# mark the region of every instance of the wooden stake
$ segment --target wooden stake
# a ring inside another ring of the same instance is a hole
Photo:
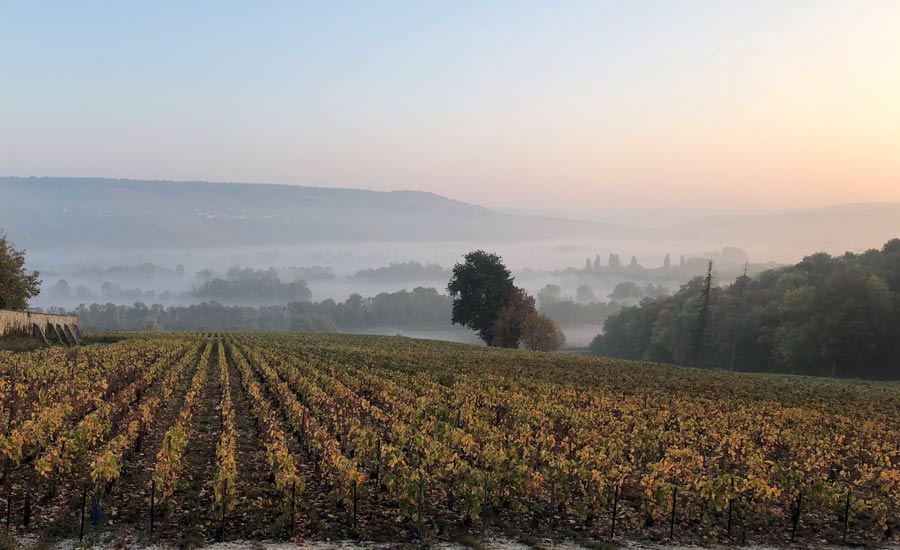
[[[31,514],[31,491],[28,489],[26,489],[24,498],[23,521],[23,526],[28,527],[30,522]]]
[[[353,497],[353,517],[352,524],[355,529],[357,525],[357,519],[358,497],[358,481],[354,480],[352,493]]]
[[[418,489],[418,527],[420,539],[423,541],[425,540],[424,533],[423,517],[424,507],[424,497],[423,482],[421,474],[419,478]]]
[[[223,478],[223,493],[221,514],[220,523],[220,529],[219,538],[220,542],[224,542],[225,532],[226,511],[227,503],[228,480]]]
[[[378,481],[380,486],[380,476],[381,454],[381,440],[378,440],[376,444],[376,453],[375,478]]]
[[[11,521],[12,499],[12,484],[11,479],[8,486],[7,497],[6,523],[6,529],[8,533],[10,526]]]
[[[740,544],[742,545],[746,544],[746,527],[745,508],[743,505],[745,500],[743,495],[739,504],[738,515],[741,527],[741,533]]]
[[[672,501],[671,510],[669,539],[673,541],[674,535],[674,528],[676,515],[677,493],[677,486],[673,486]]]
[[[83,488],[83,492],[82,496],[80,516],[79,541],[83,540],[85,523],[85,511],[86,505],[87,487],[86,484]]]
[[[802,499],[802,488],[798,493],[796,508],[793,515],[792,524],[792,528],[790,540],[792,542],[794,542],[796,534],[797,527],[800,517],[801,513]]]
[[[728,506],[727,529],[727,536],[731,538],[732,530],[732,521],[734,500],[733,496],[729,497]],[[734,489],[734,480],[732,477],[731,484],[732,492]]]
[[[555,482],[551,482],[551,487],[550,504],[548,522],[548,527],[552,528],[554,524],[554,517],[556,509],[556,487]]]
[[[729,499],[728,507],[727,528],[727,535],[730,539],[732,532],[732,527],[733,505],[733,499]]]
[[[610,539],[613,539],[615,536],[616,518],[617,514],[617,508],[619,492],[619,487],[618,482],[614,489],[614,496],[613,505],[611,526],[610,533]]]
[[[843,526],[842,543],[845,544],[847,543],[848,528],[849,524],[850,502],[851,497],[850,490],[848,490],[846,496],[845,503],[845,507],[843,521]]]
[[[482,539],[486,538],[487,525],[488,521],[488,492],[489,488],[486,476],[483,483],[483,492],[482,515]]]
[[[155,511],[155,498],[156,482],[154,479],[151,484],[150,514],[150,519],[149,532],[152,537],[154,527]]]
[[[296,515],[295,513],[296,491],[296,478],[292,482],[292,491],[290,513],[291,519],[290,523],[291,527],[291,533],[292,539],[295,535],[295,519]]]

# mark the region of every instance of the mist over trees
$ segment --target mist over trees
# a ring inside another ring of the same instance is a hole
[[[248,268],[232,267],[227,273],[225,278],[214,278],[205,282],[191,294],[204,301],[216,301],[226,303],[287,303],[297,301],[309,301],[313,295],[302,278],[289,283],[285,283],[280,280],[277,270],[273,268],[265,270],[255,270]]]
[[[686,282],[692,277],[705,273],[708,261],[712,260],[720,273],[736,276],[740,274],[746,266],[754,273],[778,267],[778,264],[771,262],[760,264],[750,263],[747,252],[741,248],[733,246],[726,246],[719,250],[711,251],[686,257],[682,253],[678,264],[674,265],[669,253],[664,254],[661,265],[644,265],[636,255],[631,255],[627,263],[623,262],[619,253],[610,253],[605,265],[598,253],[593,262],[587,257],[583,268],[569,267],[563,273],[588,275],[600,280],[616,277],[623,278],[635,283],[650,282],[656,283],[674,281]]]
[[[583,325],[600,325],[612,314],[618,312],[621,308],[620,304],[613,302],[597,302],[589,304],[580,304],[570,300],[560,300],[547,303],[541,301],[539,310],[561,326],[572,327]]]
[[[618,284],[608,296],[610,299],[621,304],[633,305],[645,298],[654,298],[664,296],[669,294],[668,289],[662,285],[655,285],[651,283],[641,286],[631,281],[627,281]]]
[[[107,280],[92,292],[82,284],[71,284],[65,279],[60,279],[42,293],[46,310],[66,311],[54,304],[78,304],[65,307],[83,316],[83,328],[99,330],[143,330],[164,328],[170,330],[233,329],[323,331],[383,330],[394,328],[412,331],[434,331],[437,338],[446,335],[456,338],[452,322],[452,299],[431,287],[420,285],[411,290],[377,292],[367,298],[357,292],[344,300],[320,299],[313,303],[305,283],[296,280],[294,285],[282,282],[284,277],[305,275],[320,283],[335,280],[332,268],[317,266],[256,269],[234,266],[222,272],[206,267],[185,278],[184,284],[194,284],[194,289],[178,292],[139,289]],[[548,285],[544,292],[540,311],[557,325],[575,329],[583,325],[598,326],[620,306],[601,302],[577,303],[564,296],[557,285]],[[144,281],[148,284],[165,285],[177,277],[180,270],[147,263],[107,267],[83,266],[68,272],[100,276],[122,276],[122,281]],[[367,273],[407,272],[450,273],[435,264],[406,262],[363,271]],[[587,301],[597,297],[589,286],[583,285],[575,294]],[[352,274],[341,283],[351,287],[362,279]],[[589,331],[584,331],[575,339],[586,346]],[[515,323],[516,331],[520,330],[525,318],[519,315]],[[521,335],[512,342],[527,343]],[[548,299],[547,288],[555,298]],[[212,311],[222,317],[214,320]],[[556,341],[565,342],[561,333]]]
[[[380,281],[399,281],[404,282],[408,281],[441,280],[446,280],[450,277],[451,271],[438,264],[429,263],[423,264],[417,261],[412,260],[408,262],[394,262],[385,267],[363,269],[356,272],[354,278],[358,279]]]
[[[767,271],[753,277],[741,276],[726,286],[707,285],[707,278],[697,277],[681,287],[674,295],[644,299],[639,305],[623,309],[606,320],[603,334],[597,336],[590,347],[596,355],[744,371],[847,377],[900,378],[900,238],[888,242],[879,250],[833,256],[823,253],[809,255],[796,265]]]
[[[81,305],[74,310],[83,328],[91,330],[285,330],[315,332],[349,331],[377,327],[389,327],[423,329],[445,329],[449,326],[450,298],[433,288],[418,287],[410,291],[404,290],[392,293],[382,293],[366,299],[356,293],[340,304],[331,299],[318,302],[295,302],[281,305],[261,306],[231,306],[215,302],[206,302],[184,306],[147,305],[140,302],[130,305],[101,304]]]
[[[540,303],[541,307],[545,307],[563,300],[562,290],[559,285],[549,283],[537,293],[537,297]]]
[[[576,301],[580,303],[587,304],[594,303],[599,301],[596,295],[591,287],[587,285],[579,285],[576,291]]]

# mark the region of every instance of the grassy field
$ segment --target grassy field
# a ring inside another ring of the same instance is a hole
[[[616,537],[708,543],[734,541],[785,542],[789,540],[875,543],[900,537],[900,389],[896,384],[849,383],[791,377],[742,375],[584,357],[511,351],[397,337],[230,333],[141,335],[70,349],[56,347],[21,353],[0,352],[0,404],[2,479],[0,500],[12,531],[63,538],[127,532],[129,537],[193,546],[221,539],[273,539],[458,540],[476,546],[484,536],[503,535],[527,541],[560,536],[586,542]]]

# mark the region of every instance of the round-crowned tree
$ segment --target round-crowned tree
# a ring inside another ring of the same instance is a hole
[[[0,231],[0,309],[25,310],[29,299],[39,294],[40,279],[37,271],[28,272],[25,267],[25,255],[24,250],[17,250],[2,231]]]
[[[452,323],[462,325],[476,331],[481,339],[488,345],[494,345],[493,325],[500,311],[504,307],[515,288],[511,274],[497,254],[476,250],[466,254],[462,262],[455,265],[447,288],[452,300]]]
[[[522,336],[527,348],[534,351],[554,351],[560,348],[565,342],[565,336],[552,319],[543,314],[535,312],[527,318],[523,324],[522,331]]]
[[[524,325],[528,318],[536,314],[534,298],[530,296],[523,289],[515,288],[510,294],[506,304],[499,311],[492,326],[493,345],[499,347],[518,348],[522,337]]]

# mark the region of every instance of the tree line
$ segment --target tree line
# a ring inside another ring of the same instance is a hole
[[[591,344],[592,353],[603,356],[751,372],[775,372],[807,375],[888,379],[900,379],[900,239],[893,239],[882,247],[857,254],[849,252],[839,256],[819,253],[808,256],[796,265],[765,271],[753,277],[740,276],[733,283],[723,286],[712,285],[712,269],[707,277],[695,277],[673,295],[644,299],[639,305],[624,308],[606,320],[603,331]]]
[[[433,288],[417,287],[411,291],[403,290],[391,293],[383,293],[367,298],[355,293],[342,303],[327,299],[319,302],[297,301],[281,305],[263,306],[234,306],[212,301],[186,306],[164,306],[160,304],[147,305],[139,301],[131,306],[108,304],[79,305],[75,310],[82,328],[89,330],[286,330],[314,332],[330,332],[377,327],[420,328],[447,328],[450,299]]]

